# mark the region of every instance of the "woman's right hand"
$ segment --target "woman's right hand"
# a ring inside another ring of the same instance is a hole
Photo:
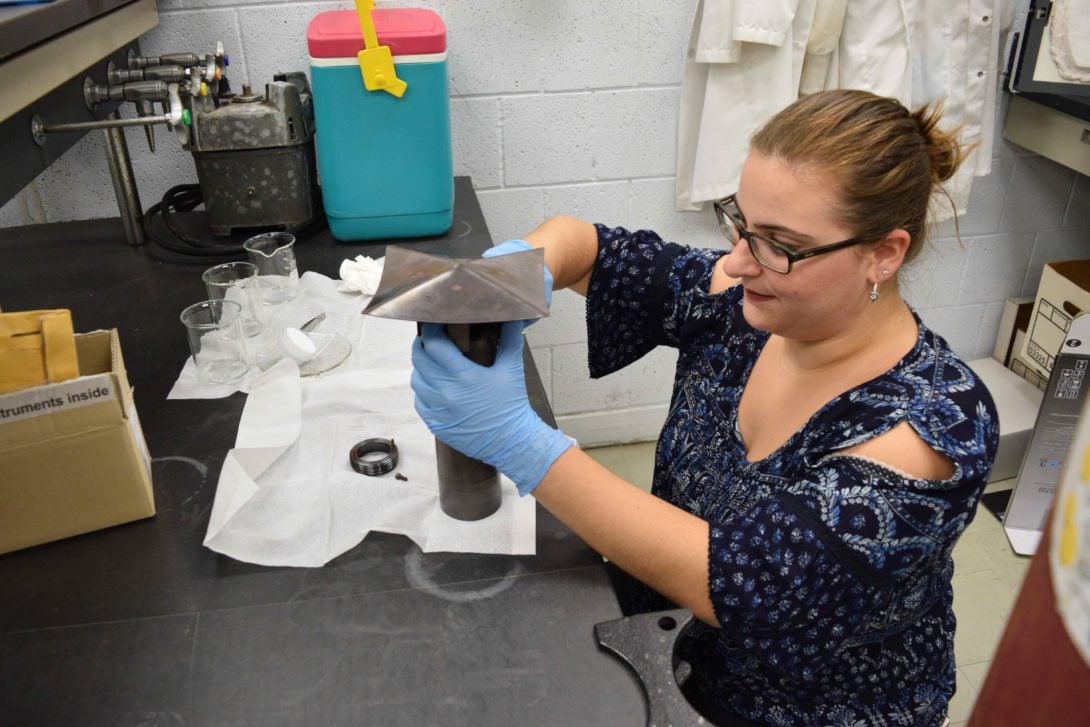
[[[483,258],[490,258],[513,253],[524,252],[534,249],[526,240],[512,239],[486,250],[482,255]],[[547,265],[544,265],[544,286],[547,306],[551,306],[554,279]]]

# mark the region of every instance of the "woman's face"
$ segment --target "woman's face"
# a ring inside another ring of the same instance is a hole
[[[796,262],[786,275],[769,270],[758,263],[743,240],[723,260],[723,270],[729,277],[740,279],[745,291],[743,309],[746,321],[755,328],[797,340],[820,340],[844,332],[870,302],[868,275],[872,261],[865,245],[845,248]],[[793,168],[774,158],[751,152],[743,166],[736,201],[750,231],[774,239],[800,251],[837,242],[852,237],[853,232],[835,221],[831,213],[835,200],[831,177],[811,170]]]

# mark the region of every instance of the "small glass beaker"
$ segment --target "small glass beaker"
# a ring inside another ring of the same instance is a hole
[[[193,304],[182,311],[180,318],[186,328],[192,357],[195,365],[197,378],[208,384],[223,384],[235,382],[243,378],[249,368],[244,341],[240,328],[241,306],[236,302],[224,300],[207,300]]]
[[[244,336],[252,337],[260,333],[264,327],[258,318],[255,298],[257,294],[256,287],[251,284],[258,273],[257,265],[246,262],[227,262],[208,269],[202,274],[202,279],[205,283],[209,299],[214,300],[229,300],[239,303],[242,307],[241,329]]]
[[[258,299],[265,304],[278,304],[294,299],[299,291],[299,276],[293,246],[296,238],[289,232],[270,232],[254,236],[246,240],[243,245],[249,256],[250,262],[256,266],[259,274],[263,279],[258,287]]]

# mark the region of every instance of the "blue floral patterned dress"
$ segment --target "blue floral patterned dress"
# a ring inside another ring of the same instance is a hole
[[[941,725],[954,689],[952,548],[974,514],[998,446],[998,418],[988,391],[944,341],[917,320],[919,334],[914,348],[889,371],[832,399],[776,451],[757,463],[746,460],[736,414],[743,387],[769,334],[751,328],[743,319],[741,286],[713,295],[706,293],[720,251],[694,249],[663,241],[653,232],[598,227],[599,252],[587,295],[589,366],[594,378],[616,371],[662,344],[679,350],[671,407],[657,447],[653,493],[710,523],[709,591],[721,629],[700,625],[687,632],[679,648],[693,670],[686,690],[722,711],[770,725]],[[955,475],[941,482],[913,478],[874,461],[840,451],[883,433],[905,420],[924,441],[955,463]],[[639,611],[673,607],[648,588],[637,598]]]

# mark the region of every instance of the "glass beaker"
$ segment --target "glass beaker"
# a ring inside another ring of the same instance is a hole
[[[244,241],[243,248],[247,251],[250,261],[258,268],[258,275],[262,278],[257,290],[258,298],[263,304],[278,304],[294,299],[299,291],[299,278],[294,250],[295,237],[289,232],[270,232],[254,236]]]
[[[242,308],[238,303],[225,300],[207,300],[193,304],[182,311],[180,318],[186,329],[197,378],[205,383],[214,384],[232,383],[243,378],[249,367],[240,324]]]
[[[241,323],[243,335],[252,337],[260,333],[263,328],[256,309],[257,288],[251,285],[253,278],[258,275],[258,268],[250,262],[228,262],[211,267],[202,274],[210,300],[231,300],[240,304],[243,310]]]

